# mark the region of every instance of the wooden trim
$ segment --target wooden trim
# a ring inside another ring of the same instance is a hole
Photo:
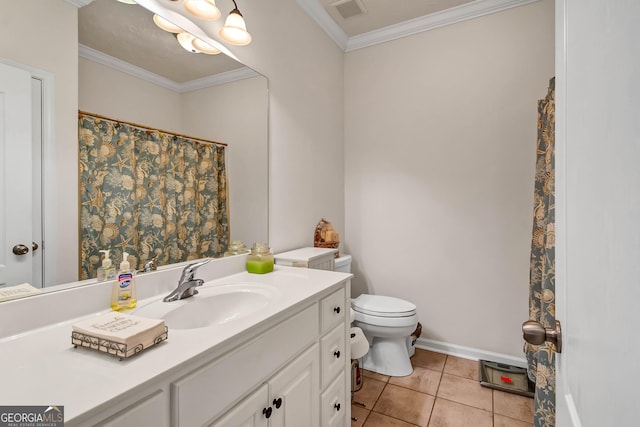
[[[148,126],[142,125],[135,123],[116,119],[101,115],[80,110],[77,110],[79,114],[93,117],[114,122],[131,126],[152,131],[156,131],[167,134],[188,139],[193,140],[199,142],[223,146],[228,146],[228,144],[211,140],[200,138],[165,130],[153,128]]]

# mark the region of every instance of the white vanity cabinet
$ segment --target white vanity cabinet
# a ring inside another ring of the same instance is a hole
[[[257,390],[239,403],[211,425],[212,427],[265,426],[275,427],[298,426],[319,427],[317,392],[318,388],[319,360],[318,346],[315,344],[283,369]]]
[[[347,311],[350,307],[346,296],[350,294],[348,286],[339,289],[322,299],[320,303],[322,335],[320,339],[321,358],[321,382],[320,411],[321,427],[328,427],[346,426],[350,425],[350,402],[347,398],[350,394],[350,339],[346,336],[349,329]]]
[[[316,342],[294,360],[263,384],[254,392],[242,400],[210,426],[217,427],[245,427],[264,426],[275,427],[298,426],[310,427],[347,426],[347,415],[350,411],[347,375],[350,366],[349,353],[347,345],[345,307],[349,306],[346,300],[347,290],[341,287],[319,301],[320,317],[315,336]],[[289,342],[295,341],[295,337],[288,333]]]
[[[5,364],[15,368],[5,373],[6,385],[0,392],[2,403],[15,405],[36,402],[58,402],[65,407],[65,425],[70,427],[99,426],[137,427],[144,425],[171,427],[196,427],[203,426],[226,427],[309,427],[348,426],[350,410],[350,352],[348,347],[350,274],[279,266],[273,273],[259,276],[241,273],[210,281],[208,286],[261,283],[274,289],[270,305],[255,315],[209,327],[169,330],[169,340],[130,359],[119,361],[111,356],[70,346],[69,335],[74,319],[0,341],[0,353]],[[47,357],[37,364],[25,359],[25,350],[48,349]],[[87,383],[100,385],[86,392]]]
[[[166,392],[162,390],[158,390],[145,397],[134,402],[129,407],[124,409],[109,417],[105,421],[90,425],[97,427],[115,427],[152,425],[155,427],[169,427],[169,418],[168,397]]]

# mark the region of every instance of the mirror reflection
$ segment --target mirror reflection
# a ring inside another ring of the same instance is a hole
[[[80,56],[78,63],[78,108],[83,111],[149,127],[227,144],[226,162],[228,197],[229,240],[241,240],[248,243],[268,240],[267,173],[267,124],[268,84],[265,78],[225,55],[191,54],[177,44],[174,36],[159,29],[153,24],[152,13],[137,5],[128,5],[112,0],[96,0],[78,10],[78,36]],[[70,281],[56,274],[55,268],[41,268],[44,278],[41,282],[43,287]],[[67,206],[64,214],[78,218],[80,206]],[[60,164],[59,157],[54,168],[78,169],[77,163]],[[56,228],[52,234],[59,242],[63,240],[64,232]],[[56,239],[48,239],[47,249],[57,251]],[[20,280],[15,283],[29,282],[37,286],[38,277],[29,280]],[[43,193],[47,192],[45,179]],[[79,259],[75,269],[79,272]]]

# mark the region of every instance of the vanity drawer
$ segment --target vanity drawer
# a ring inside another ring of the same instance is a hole
[[[347,412],[347,403],[345,397],[345,374],[343,371],[339,376],[321,396],[321,409],[322,427],[345,427],[345,415]]]
[[[171,385],[172,411],[173,425],[188,426],[200,426],[211,420],[255,386],[256,382],[271,375],[281,366],[317,339],[318,321],[318,305],[314,304],[272,328],[248,343],[243,345],[219,359],[195,371]]]
[[[344,319],[346,307],[345,300],[345,289],[343,288],[322,299],[321,304],[321,331],[324,333]]]
[[[322,384],[322,388],[325,388],[336,375],[345,369],[345,359],[349,357],[346,351],[345,346],[346,337],[345,336],[345,326],[343,322],[321,339],[321,350]]]

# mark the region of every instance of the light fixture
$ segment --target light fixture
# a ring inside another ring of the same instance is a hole
[[[118,0],[119,2],[127,4],[136,4],[136,1],[134,0]]]
[[[181,28],[164,18],[156,14],[153,15],[153,20],[156,25],[163,30],[168,32],[175,33],[179,33],[183,31]]]
[[[187,32],[181,32],[176,35],[177,39],[180,45],[186,50],[192,53],[200,53],[200,51],[193,45],[193,41],[195,38],[193,35]]]
[[[209,44],[196,37],[192,40],[192,46],[197,50],[202,53],[213,55],[215,55],[221,53],[221,51],[215,48]]]
[[[183,5],[186,10],[193,15],[198,18],[209,21],[213,21],[217,19],[221,16],[221,11],[217,8],[214,0],[185,0]]]
[[[221,49],[229,54],[225,47],[221,45],[216,41],[208,39],[203,40],[193,35],[189,29],[191,24],[197,28],[197,24],[190,22],[188,26],[185,20],[185,28],[178,26],[160,15],[154,14],[152,19],[156,25],[163,30],[174,34],[182,48],[192,53],[202,53],[211,55],[215,55],[221,53]],[[251,35],[246,31],[246,24],[242,15],[238,8],[235,0],[232,0],[234,7],[229,14],[222,29],[218,33],[223,40],[231,44],[242,46],[250,43],[252,39]],[[215,4],[215,0],[184,0],[183,5],[185,10],[191,14],[201,19],[208,20],[212,20],[216,19],[220,16],[220,12]],[[186,18],[186,14],[182,14],[181,19]],[[133,0],[118,0],[121,1],[135,1]]]
[[[246,25],[243,16],[237,8],[235,0],[232,0],[234,4],[234,9],[229,14],[226,20],[223,28],[219,31],[219,35],[226,41],[235,45],[248,45],[251,41],[251,35],[246,30]]]

